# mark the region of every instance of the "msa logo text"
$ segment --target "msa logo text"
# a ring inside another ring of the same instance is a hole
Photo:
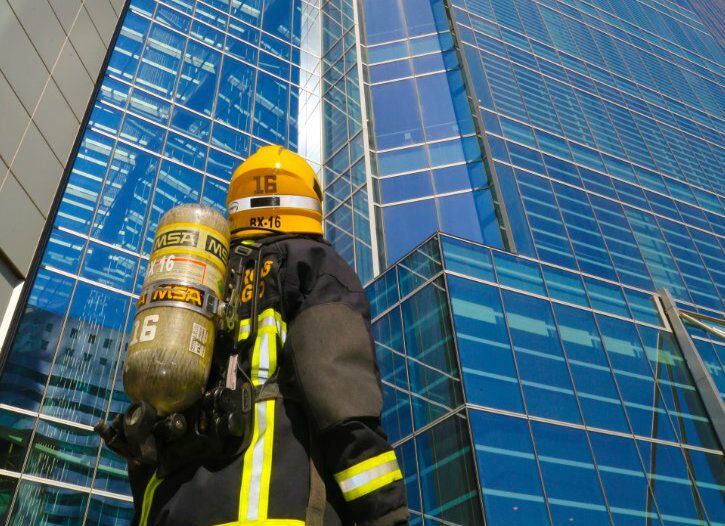
[[[194,247],[197,245],[199,237],[199,232],[192,230],[185,230],[171,230],[160,235],[155,240],[153,248],[154,251],[168,247],[181,246],[187,246]]]
[[[166,284],[154,289],[150,294],[143,294],[137,302],[137,309],[147,303],[153,303],[167,301],[180,301],[198,307],[203,306],[204,296],[204,292],[193,287],[181,285]]]
[[[229,256],[229,249],[219,240],[211,235],[207,235],[205,247],[205,250],[215,256],[225,264],[226,264]]]

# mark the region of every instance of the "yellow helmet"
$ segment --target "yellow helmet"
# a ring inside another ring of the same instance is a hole
[[[232,237],[256,237],[269,234],[270,229],[288,233],[299,233],[322,234],[322,191],[313,169],[300,155],[280,146],[264,146],[236,168],[232,176],[227,197],[227,208],[230,219]]]

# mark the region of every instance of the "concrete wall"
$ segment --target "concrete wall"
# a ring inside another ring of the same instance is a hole
[[[125,0],[0,0],[0,323],[7,318],[11,292],[27,275],[61,178]]]

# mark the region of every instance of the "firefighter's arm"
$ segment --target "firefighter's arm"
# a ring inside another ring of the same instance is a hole
[[[395,455],[380,425],[382,396],[369,325],[369,307],[360,283],[354,273],[331,248],[314,250],[307,261],[301,261],[300,287],[303,293],[299,311],[290,325],[288,336],[297,377],[324,456],[325,467],[333,476],[347,504],[351,517],[360,526],[395,526],[407,524],[408,515],[402,474]]]

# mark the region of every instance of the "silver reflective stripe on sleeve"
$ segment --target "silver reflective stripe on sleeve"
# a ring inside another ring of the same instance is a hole
[[[264,209],[265,208],[294,208],[310,210],[320,212],[322,210],[320,201],[315,198],[305,196],[291,195],[271,195],[269,196],[245,197],[232,201],[228,206],[228,213],[232,214],[240,211]]]
[[[334,475],[346,501],[351,501],[364,496],[403,478],[394,451],[389,451],[362,462]]]

